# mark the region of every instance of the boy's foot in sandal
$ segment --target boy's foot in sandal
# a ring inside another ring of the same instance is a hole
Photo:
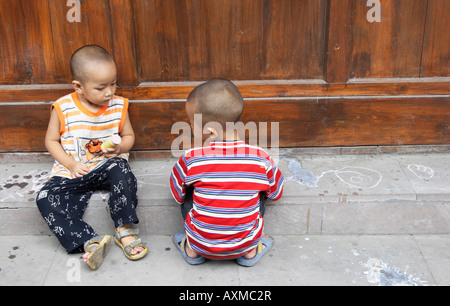
[[[140,259],[144,257],[148,254],[148,248],[142,243],[141,239],[136,238],[140,230],[136,229],[131,229],[131,225],[127,225],[116,229],[115,232],[114,240],[117,245],[122,248],[125,256],[129,259],[134,261]]]
[[[95,270],[99,268],[103,261],[103,260],[108,253],[110,249],[111,245],[111,236],[109,235],[102,236],[104,237],[97,236],[91,239],[84,244],[84,249],[86,253],[83,256],[83,260],[88,266],[91,270]]]
[[[263,236],[254,251],[252,251],[256,253],[253,257],[249,258],[248,257],[252,252],[246,255],[240,257],[236,259],[236,262],[240,265],[248,267],[254,266],[262,257],[264,255],[270,250],[273,245],[274,241],[272,237],[268,236]]]
[[[174,243],[177,248],[181,253],[186,262],[187,262],[192,265],[196,265],[204,263],[206,259],[202,256],[198,255],[197,257],[192,257],[188,255],[186,251],[187,247],[189,247],[187,244],[187,238],[184,232],[179,232],[174,235],[173,240]]]

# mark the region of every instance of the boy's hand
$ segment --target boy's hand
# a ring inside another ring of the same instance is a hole
[[[68,167],[72,175],[72,177],[76,178],[81,177],[86,174],[90,171],[88,167],[83,163],[81,162],[75,161]]]
[[[121,151],[120,149],[120,145],[117,145],[113,148],[108,148],[102,149],[104,153],[105,157],[109,158],[113,158],[119,155]]]

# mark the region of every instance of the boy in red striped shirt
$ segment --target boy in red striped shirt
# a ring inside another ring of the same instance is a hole
[[[185,151],[172,170],[170,181],[171,192],[175,200],[180,204],[184,222],[185,231],[174,235],[174,243],[189,264],[202,264],[206,259],[236,259],[237,263],[244,266],[253,266],[273,246],[273,239],[263,234],[263,224],[264,206],[266,198],[277,200],[282,196],[284,177],[267,152],[258,147],[248,145],[239,139],[235,129],[225,128],[238,122],[244,108],[244,101],[238,89],[232,82],[222,79],[215,79],[199,85],[190,94],[186,103],[186,111],[192,127],[196,129],[198,113],[206,124],[200,126],[203,132],[202,141],[208,140],[204,146]]]

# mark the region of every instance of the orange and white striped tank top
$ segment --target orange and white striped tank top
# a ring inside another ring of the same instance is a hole
[[[75,160],[85,163],[91,170],[99,166],[108,159],[102,153],[101,145],[111,136],[120,133],[125,121],[129,104],[128,99],[119,96],[115,96],[95,114],[82,105],[76,92],[58,99],[50,108],[56,110],[60,121],[60,141],[63,148],[67,154]],[[55,160],[52,170],[51,176],[60,176],[72,178],[69,170],[57,161]],[[128,159],[128,153],[124,153],[120,155],[123,159]]]

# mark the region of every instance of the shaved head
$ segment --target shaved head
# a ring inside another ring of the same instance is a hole
[[[203,122],[219,122],[224,128],[227,122],[231,122],[235,123],[239,120],[244,108],[244,101],[238,89],[231,81],[223,79],[214,79],[198,86],[188,95],[188,103],[192,103],[193,112],[202,114],[202,118]]]
[[[101,63],[110,62],[114,63],[113,57],[103,48],[99,46],[95,45],[87,45],[76,50],[71,57],[70,66],[73,79],[82,82],[86,81],[86,69],[90,64],[95,63]]]

